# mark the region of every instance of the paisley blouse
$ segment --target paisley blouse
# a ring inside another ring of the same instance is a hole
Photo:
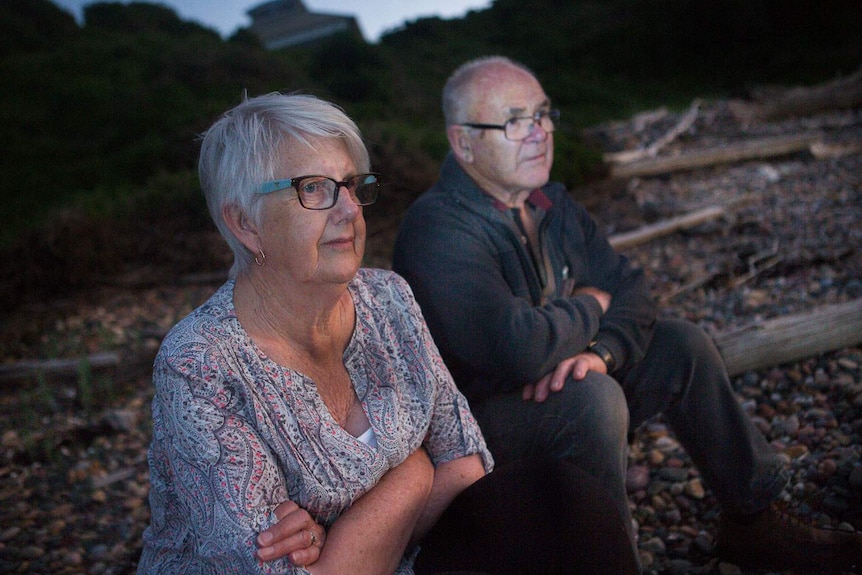
[[[154,364],[153,437],[149,452],[151,522],[146,531],[138,573],[309,573],[284,559],[263,563],[256,558],[256,535],[276,522],[274,508],[289,498],[311,513],[319,523],[328,526],[357,499],[422,445],[435,465],[475,453],[480,454],[489,473],[494,464],[465,398],[459,393],[433,342],[407,282],[392,272],[362,268],[348,286],[356,311],[355,329],[344,353],[344,363],[378,443],[372,448],[340,427],[327,410],[311,378],[273,362],[255,345],[238,321],[233,304],[233,280],[228,281],[209,300],[174,327],[163,342]],[[415,550],[408,550],[395,573],[409,575]]]

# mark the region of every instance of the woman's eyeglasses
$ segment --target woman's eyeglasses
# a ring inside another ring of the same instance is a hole
[[[346,188],[350,194],[351,198],[357,205],[362,206],[373,204],[378,198],[380,185],[379,174],[373,173],[366,173],[353,176],[344,181],[339,181],[325,176],[311,175],[265,182],[258,188],[258,193],[267,194],[289,188],[295,188],[300,203],[304,208],[314,210],[325,210],[334,206],[338,199],[339,192],[342,187]]]

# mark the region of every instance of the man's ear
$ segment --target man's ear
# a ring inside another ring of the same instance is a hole
[[[251,253],[256,254],[261,250],[262,244],[257,227],[242,209],[235,204],[230,204],[222,207],[222,216],[226,224],[235,237],[240,240]]]
[[[447,137],[453,152],[459,160],[465,163],[472,163],[473,159],[472,144],[469,134],[465,128],[461,126],[449,126],[447,129]]]

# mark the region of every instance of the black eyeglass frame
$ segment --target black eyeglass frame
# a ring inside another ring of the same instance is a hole
[[[519,116],[510,118],[503,124],[493,124],[468,122],[457,124],[460,126],[485,130],[491,129],[504,131],[504,135],[508,141],[522,141],[530,136],[536,124],[540,125],[544,118],[548,118],[551,122],[551,129],[542,129],[547,133],[553,133],[560,118],[560,113],[559,109],[551,109],[537,112],[531,116]],[[510,137],[508,132],[509,126],[513,126],[515,121],[520,120],[532,120],[533,122],[528,129],[527,135],[519,139],[514,139]]]
[[[258,187],[257,193],[264,195],[285,189],[292,188],[297,192],[296,196],[301,206],[306,209],[313,210],[323,210],[330,209],[336,205],[342,187],[347,189],[355,203],[360,206],[366,206],[375,203],[379,196],[380,186],[380,173],[369,172],[354,175],[344,181],[338,181],[331,177],[320,175],[305,175],[292,178],[276,180],[265,182]],[[333,182],[335,186],[331,203],[325,206],[313,207],[306,205],[299,187],[302,181],[310,178],[323,179]],[[371,200],[360,200],[351,189],[351,182],[354,182],[354,190],[360,186],[373,186],[374,193]],[[374,178],[374,182],[359,182],[363,179],[370,176]]]

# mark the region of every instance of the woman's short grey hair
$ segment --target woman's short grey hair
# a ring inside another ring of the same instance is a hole
[[[211,218],[233,252],[234,262],[229,275],[234,277],[250,265],[255,256],[232,233],[223,219],[223,207],[236,204],[256,225],[260,223],[260,194],[256,193],[261,184],[275,178],[283,148],[288,143],[301,143],[313,150],[312,140],[316,138],[339,138],[343,140],[350,156],[359,172],[367,172],[370,168],[369,155],[358,128],[342,109],[333,104],[310,95],[272,93],[246,99],[223,115],[203,134],[198,168],[200,181]],[[304,174],[289,174],[293,177]]]
[[[534,73],[524,65],[503,56],[494,55],[481,57],[467,62],[458,67],[449,77],[443,89],[443,110],[446,127],[476,120],[466,117],[471,112],[473,95],[474,82],[478,75],[488,66],[501,65],[510,66],[521,70],[535,77]]]

